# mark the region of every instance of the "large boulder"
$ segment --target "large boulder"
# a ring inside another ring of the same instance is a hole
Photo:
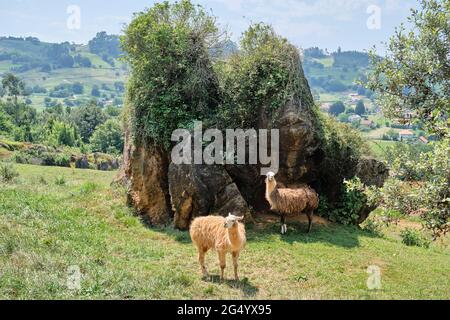
[[[187,229],[192,219],[196,217],[208,215],[212,213],[225,216],[229,213],[246,217],[247,221],[251,218],[250,211],[247,204],[236,185],[231,178],[223,166],[195,165],[180,165],[170,164],[168,174],[169,188],[174,216],[174,226],[180,229]]]
[[[389,170],[386,165],[382,162],[376,159],[369,157],[362,157],[359,162],[356,169],[356,176],[360,178],[360,179],[365,185],[370,186],[382,187],[385,181],[389,176]]]
[[[144,216],[150,224],[167,224],[171,219],[170,200],[168,189],[167,174],[169,160],[166,152],[162,149],[150,144],[141,143],[133,144],[129,130],[127,132],[125,141],[124,160],[122,170],[119,174],[119,179],[126,183],[127,190],[128,204],[134,207],[137,212]]]
[[[282,186],[294,188],[306,184],[313,184],[317,177],[320,160],[317,156],[320,150],[321,141],[318,137],[318,122],[316,121],[312,103],[312,96],[306,96],[304,101],[298,97],[291,99],[280,111],[276,119],[269,118],[264,111],[260,112],[258,122],[258,129],[279,129],[279,170],[277,174],[277,180]],[[269,210],[269,205],[265,198],[265,177],[261,175],[261,165],[227,165],[227,171],[235,182],[249,204],[258,212]]]
[[[382,187],[389,176],[389,170],[387,166],[382,162],[373,158],[369,157],[362,157],[359,162],[356,168],[356,176],[367,186],[371,186]],[[377,207],[366,205],[360,210],[359,215],[358,224],[362,224]]]

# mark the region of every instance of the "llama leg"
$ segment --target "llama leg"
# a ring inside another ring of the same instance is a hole
[[[308,233],[310,233],[312,226],[313,211],[309,211],[307,214],[308,219],[309,223],[308,228]]]
[[[233,261],[234,270],[235,280],[237,281],[239,280],[238,271],[238,264],[239,252],[234,252],[232,253]]]
[[[202,273],[204,277],[207,277],[208,275],[207,268],[206,270],[205,263],[205,258],[206,250],[205,250],[202,248],[198,248],[199,256],[199,260],[201,268]]]
[[[283,215],[281,215],[281,234],[284,235],[287,231],[287,227],[285,223],[285,216]]]
[[[219,260],[221,271],[221,280],[224,280],[224,272],[226,265],[226,253],[224,252],[218,252]]]

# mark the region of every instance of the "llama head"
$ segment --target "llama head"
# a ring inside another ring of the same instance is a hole
[[[224,227],[228,229],[233,228],[238,222],[243,220],[243,217],[232,215],[230,212],[227,217],[225,219]]]
[[[275,173],[271,172],[268,172],[266,178],[266,182],[271,182],[275,181]]]

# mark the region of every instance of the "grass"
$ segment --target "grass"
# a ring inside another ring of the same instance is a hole
[[[148,228],[126,208],[123,190],[109,187],[115,172],[108,172],[22,165],[17,165],[20,176],[15,183],[0,185],[0,299],[228,299],[433,299],[450,299],[450,293],[450,253],[447,247],[433,243],[429,249],[404,246],[399,239],[388,235],[377,237],[353,227],[334,225],[315,225],[311,234],[307,235],[303,224],[290,224],[288,236],[280,236],[277,224],[264,224],[248,227],[248,244],[240,259],[241,282],[216,280],[219,272],[216,254],[208,253],[207,263],[213,279],[201,280],[196,254],[188,234],[171,228]],[[374,292],[367,289],[367,268],[372,265],[380,266],[382,273],[382,289]],[[67,286],[68,276],[74,265],[80,269],[82,276],[81,290],[69,290]],[[62,186],[51,183],[62,175],[67,182]],[[226,277],[232,277],[229,259]]]
[[[394,141],[374,140],[367,140],[369,146],[374,156],[379,159],[384,159],[386,155],[386,150],[387,148],[395,145],[401,143],[401,142]]]

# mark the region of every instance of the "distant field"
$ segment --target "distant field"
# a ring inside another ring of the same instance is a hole
[[[402,142],[391,141],[375,140],[368,140],[368,143],[370,147],[372,152],[376,158],[383,159],[384,159],[385,155],[385,152],[388,147],[394,146]]]
[[[369,132],[365,133],[365,136],[369,139],[371,139],[380,140],[383,136],[385,134],[389,131],[392,130],[395,132],[399,132],[403,130],[401,129],[395,129],[388,127],[383,127],[378,129],[372,130]]]
[[[393,226],[383,230],[383,236],[376,236],[351,226],[315,223],[311,234],[306,234],[304,223],[289,223],[289,233],[281,237],[276,217],[271,221],[259,221],[255,226],[247,225],[248,244],[240,259],[240,281],[218,281],[219,266],[216,254],[208,253],[207,265],[213,278],[201,279],[196,252],[187,233],[170,228],[148,228],[125,205],[124,190],[111,188],[110,183],[116,173],[85,170],[18,165],[20,176],[14,184],[0,184],[0,263],[2,267],[0,281],[0,299],[281,299],[450,299],[447,277],[450,273],[450,253],[447,242],[432,244],[430,249],[404,246],[398,236],[400,226]],[[368,269],[373,264],[381,269],[382,290],[367,290]],[[68,290],[68,269],[71,265],[78,267],[82,273],[81,290]],[[226,278],[230,279],[232,274],[231,260],[227,261]],[[57,186],[55,179],[64,176],[65,184]]]
[[[94,84],[98,85],[104,83],[112,85],[117,81],[124,81],[125,77],[124,71],[98,68],[97,69],[89,68],[72,68],[68,69],[57,69],[49,73],[34,71],[30,71],[19,75],[28,85],[39,85],[47,89],[51,89],[60,84],[67,83],[82,82],[86,87],[91,89]],[[117,77],[116,73],[120,73]]]
[[[334,62],[334,58],[332,56],[324,58],[318,59],[315,58],[311,60],[320,63],[325,67],[327,68],[332,67]]]

